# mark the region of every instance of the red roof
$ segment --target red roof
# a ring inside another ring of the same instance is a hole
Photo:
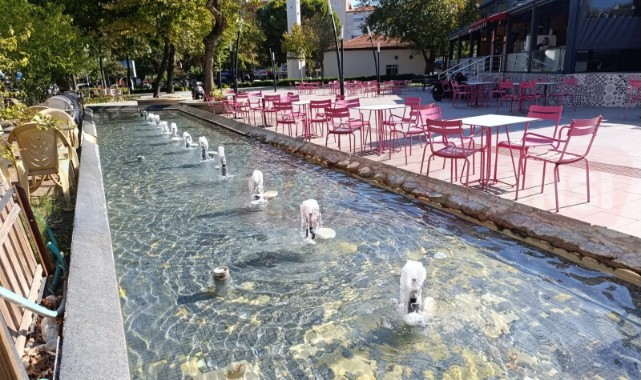
[[[346,12],[361,12],[374,11],[375,9],[375,7],[371,6],[359,6],[361,7],[352,8]]]
[[[365,34],[360,36],[353,39],[349,40],[344,43],[344,49],[347,50],[368,49],[372,49],[372,42],[375,49],[380,42],[380,48],[406,48],[409,44],[404,43],[397,39],[393,38],[388,38],[378,35],[374,34],[371,42],[369,36],[369,35]]]

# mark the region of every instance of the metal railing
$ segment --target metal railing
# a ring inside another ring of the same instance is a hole
[[[439,74],[438,80],[449,79],[456,73],[462,73],[469,79],[476,78],[483,74],[494,73],[501,72],[503,63],[502,57],[498,55],[486,56],[468,58],[451,67]]]

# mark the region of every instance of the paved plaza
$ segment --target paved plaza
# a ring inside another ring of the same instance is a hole
[[[573,119],[603,116],[603,121],[589,155],[590,166],[591,200],[587,203],[585,171],[582,164],[560,167],[559,214],[628,234],[641,237],[641,129],[641,112],[640,108],[630,109],[626,119],[624,108],[574,108],[570,106],[564,108],[560,125],[567,125]],[[542,165],[529,160],[525,188],[520,194],[517,202],[550,212],[556,212],[552,167],[548,165],[544,192],[540,192]],[[491,194],[514,201],[516,187],[512,185],[515,181],[509,150],[498,152],[498,178],[505,182],[491,185],[487,191]],[[508,115],[527,116],[520,112],[511,112],[503,105],[498,111],[495,104],[489,107],[472,107],[462,104],[455,108],[449,100],[436,102],[441,107],[444,118],[451,119],[498,113]],[[421,165],[423,150],[416,139],[406,166],[403,150],[394,152],[390,158],[388,151],[381,155],[366,153],[363,157],[418,173]],[[360,97],[361,105],[403,103],[405,97],[422,97],[421,105],[434,102],[431,93],[422,91],[418,88],[399,95],[386,95],[378,97]],[[441,158],[431,164],[430,177],[449,181],[450,175],[449,162],[443,170]],[[530,127],[543,134],[551,135],[554,128],[553,124],[540,122]],[[301,95],[301,99],[333,99],[333,95]],[[510,138],[520,138],[522,127],[510,128]],[[478,179],[480,162],[477,157],[475,174],[470,173],[471,179]],[[328,146],[338,150],[338,144],[330,136]],[[310,140],[316,144],[325,145],[325,137]],[[343,138],[342,149],[347,152],[347,138]],[[477,182],[469,185],[483,191]]]
[[[560,167],[559,198],[559,214],[641,238],[641,148],[641,108],[630,109],[627,116],[624,108],[576,108],[569,106],[564,108],[560,125],[568,125],[572,119],[591,118],[602,115],[603,121],[589,155],[590,169],[591,201],[587,203],[585,172],[582,163]],[[552,166],[547,167],[544,192],[540,192],[542,165],[529,160],[525,188],[520,193],[517,202],[549,212],[556,212]],[[481,189],[477,181],[469,186],[509,200],[515,199],[515,179],[509,150],[499,150],[497,176],[502,182],[492,185],[486,190]],[[363,153],[357,145],[357,154],[369,159],[418,173],[424,151],[415,138],[407,166],[403,150],[392,152],[391,160],[387,151],[380,155],[371,152],[368,145]],[[456,108],[449,99],[435,103],[442,108],[443,118],[454,119],[495,113],[507,115],[526,116],[524,112],[510,112],[506,105],[498,109],[494,103],[489,107],[470,107],[462,103]],[[398,95],[382,95],[377,97],[347,96],[348,98],[359,97],[361,105],[377,105],[403,103],[406,97],[421,97],[421,104],[433,103],[432,93],[416,88]],[[430,177],[450,181],[449,162],[443,170],[442,159],[436,159],[430,170]],[[554,127],[551,123],[539,122],[530,126],[531,130],[536,129],[539,133],[551,135]],[[314,99],[334,99],[335,95],[322,93],[300,94],[301,100]],[[510,127],[510,138],[519,138],[524,126]],[[480,163],[477,156],[474,173],[470,172],[471,180],[478,179],[480,174]],[[136,104],[133,102],[108,103],[103,106],[122,106]],[[312,143],[325,146],[325,137],[311,139]],[[327,146],[338,150],[337,141],[330,137]],[[347,137],[343,137],[342,151],[348,151]],[[273,89],[262,88],[264,94],[273,93]],[[285,94],[292,89],[279,89],[278,93]],[[373,114],[370,120],[375,127]],[[367,119],[370,115],[365,111],[364,115]],[[400,108],[394,113],[403,113]]]

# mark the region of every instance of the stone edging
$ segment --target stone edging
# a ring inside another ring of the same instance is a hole
[[[67,297],[59,372],[58,379],[130,379],[127,350],[110,234],[98,146],[96,142],[96,131],[92,112],[88,110],[84,118],[81,163],[81,167],[78,184],[69,273],[67,284]]]
[[[455,185],[384,164],[285,136],[259,127],[255,127],[196,108],[180,105],[177,109],[185,113],[246,136],[280,147],[286,151],[304,157],[313,162],[338,169],[376,185],[482,225],[541,248],[587,267],[611,274],[641,287],[641,256],[637,254],[641,243],[639,238],[606,228],[538,209],[479,191]]]

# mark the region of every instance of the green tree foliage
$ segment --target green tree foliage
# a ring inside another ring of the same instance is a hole
[[[372,30],[379,34],[387,37],[396,38],[403,42],[408,43],[411,49],[422,54],[426,62],[425,72],[430,72],[435,58],[446,54],[448,46],[448,36],[461,25],[473,21],[478,15],[476,8],[477,1],[467,0],[379,0],[376,8],[368,18],[368,24]]]
[[[324,78],[324,52],[335,46],[335,39],[331,20],[326,13],[315,13],[312,17],[303,20],[303,32],[307,38],[310,49],[308,53],[312,62],[318,64],[321,70],[321,78]],[[338,17],[335,13],[334,16],[335,21],[339,26]],[[314,65],[309,65],[307,66],[311,67]]]
[[[0,55],[6,58],[6,67],[0,67],[4,71],[12,78],[16,78],[15,74],[19,70],[23,75],[21,79],[13,84],[25,94],[25,100],[32,103],[42,100],[48,96],[48,87],[56,82],[63,88],[71,88],[72,75],[82,70],[88,58],[86,47],[86,41],[77,28],[72,25],[71,18],[63,13],[63,8],[60,4],[45,3],[41,6],[29,3],[25,0],[0,0],[0,40],[8,46],[8,50],[2,49]]]
[[[299,59],[303,60],[309,55],[311,48],[309,41],[306,36],[302,26],[298,24],[295,24],[292,29],[292,33],[284,33],[282,39],[282,46],[281,50],[286,52],[289,59]]]
[[[287,27],[287,23],[286,0],[272,0],[264,6],[259,8],[256,13],[256,18],[265,38],[265,43],[262,50],[258,52],[259,56],[258,60],[262,66],[270,66],[271,59],[269,56],[269,48],[274,52],[277,63],[282,63],[286,62],[286,52],[281,49],[281,40],[284,34],[288,32]],[[304,26],[306,20],[310,19],[317,15],[323,15],[328,18],[327,14],[328,10],[328,5],[326,0],[301,0],[301,21]],[[340,28],[340,23],[337,17],[335,18],[338,31]]]

